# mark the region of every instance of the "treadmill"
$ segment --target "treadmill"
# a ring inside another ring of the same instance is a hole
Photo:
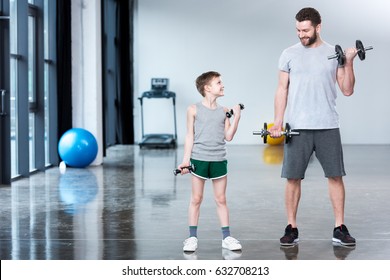
[[[168,87],[169,79],[165,78],[151,78],[151,90],[145,92],[139,97],[141,108],[141,117],[142,135],[142,139],[139,143],[140,148],[177,148],[177,133],[176,116],[176,112],[175,101],[176,95],[173,91],[168,91]],[[152,98],[172,98],[173,105],[174,123],[174,134],[162,133],[164,134],[144,134],[144,122],[143,103],[145,98],[149,99]]]

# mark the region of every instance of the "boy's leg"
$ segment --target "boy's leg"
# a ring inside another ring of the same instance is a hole
[[[213,182],[214,197],[216,204],[217,208],[217,212],[219,219],[221,227],[225,227],[229,226],[229,213],[226,201],[226,199],[227,175],[223,177],[218,179],[214,179]]]
[[[198,221],[199,219],[200,207],[203,197],[203,192],[204,188],[205,180],[195,176],[192,176],[192,191],[191,196],[188,213],[188,217],[190,236],[183,243],[183,251],[188,252],[193,252],[198,248],[197,229]]]
[[[189,226],[197,226],[198,224],[199,217],[200,213],[200,206],[203,199],[203,194],[204,190],[205,180],[195,176],[192,176],[192,190],[190,202],[189,207]]]
[[[217,211],[220,222],[221,227],[223,236],[222,243],[222,248],[224,248],[232,251],[241,250],[242,246],[238,240],[230,236],[229,217],[229,212],[226,201],[227,176],[226,176],[213,180],[214,194],[215,201],[217,206]]]

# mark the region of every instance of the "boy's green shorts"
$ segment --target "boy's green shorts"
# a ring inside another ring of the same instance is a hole
[[[216,179],[221,178],[227,175],[227,160],[221,161],[203,161],[191,159],[191,164],[195,166],[195,171],[192,172],[192,174],[200,178],[205,179]]]

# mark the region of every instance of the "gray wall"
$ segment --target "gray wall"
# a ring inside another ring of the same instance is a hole
[[[367,52],[366,61],[355,60],[356,87],[353,97],[345,97],[340,94],[338,100],[338,107],[341,123],[342,139],[345,144],[390,144],[389,113],[390,96],[387,85],[390,79],[388,64],[390,60],[390,2],[383,0],[373,0],[365,3],[351,0],[340,1],[268,0],[139,0],[136,6],[135,25],[135,97],[150,89],[150,78],[155,77],[166,77],[170,79],[170,90],[177,92],[177,107],[179,144],[183,144],[186,128],[186,107],[202,99],[193,82],[200,73],[210,70],[215,70],[221,73],[225,88],[225,97],[219,99],[219,103],[228,107],[238,103],[244,103],[246,108],[243,112],[239,129],[233,144],[248,144],[261,143],[261,139],[252,135],[252,131],[261,129],[263,122],[273,122],[273,102],[278,72],[277,65],[279,56],[282,50],[298,41],[295,29],[295,15],[302,7],[311,6],[319,10],[323,20],[321,38],[332,44],[339,44],[344,48],[354,46],[356,38],[362,40],[365,45],[374,45],[374,50]],[[171,100],[151,100],[144,103],[145,125],[145,133],[173,132],[173,121]],[[141,140],[139,101],[135,99],[135,141]]]

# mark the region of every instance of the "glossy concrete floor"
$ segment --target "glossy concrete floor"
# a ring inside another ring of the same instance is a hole
[[[190,175],[175,177],[172,171],[182,159],[183,146],[172,150],[141,149],[137,146],[114,146],[109,149],[103,165],[81,169],[69,168],[62,175],[57,167],[14,182],[9,186],[0,186],[0,259],[5,260],[31,260],[36,259],[53,260],[152,260],[179,260],[188,259],[211,260],[233,259],[254,260],[332,260],[336,259],[359,260],[390,260],[390,160],[390,145],[345,145],[344,152],[347,174],[345,181],[347,197],[346,204],[346,223],[351,233],[357,240],[357,246],[353,248],[332,246],[333,213],[328,196],[327,185],[318,161],[313,157],[306,174],[298,216],[298,223],[301,241],[298,246],[286,249],[280,248],[279,241],[286,225],[284,205],[284,180],[280,178],[283,146],[249,145],[228,145],[229,175],[227,196],[230,213],[232,235],[241,241],[244,249],[239,253],[221,250],[221,234],[212,193],[211,182],[207,183],[201,213],[198,233],[199,247],[195,254],[182,254],[182,242],[187,236],[187,211],[190,193]]]

